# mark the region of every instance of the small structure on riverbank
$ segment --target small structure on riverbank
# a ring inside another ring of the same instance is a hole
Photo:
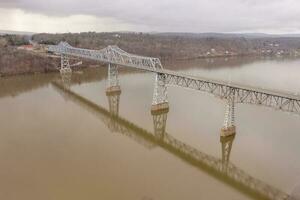
[[[32,51],[34,48],[34,46],[30,44],[28,45],[22,45],[17,48],[19,50],[25,50]]]

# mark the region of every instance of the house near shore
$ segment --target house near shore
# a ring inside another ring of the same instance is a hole
[[[20,50],[25,50],[32,51],[34,48],[32,44],[28,44],[30,45],[22,45],[17,48]]]

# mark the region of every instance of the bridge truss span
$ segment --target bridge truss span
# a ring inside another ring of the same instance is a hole
[[[300,97],[290,94],[285,94],[278,92],[238,85],[230,84],[225,82],[192,76],[169,70],[163,69],[161,62],[158,58],[146,57],[128,53],[116,46],[112,45],[100,50],[92,50],[72,47],[72,46],[65,42],[61,42],[57,45],[48,45],[48,51],[62,55],[61,70],[65,71],[70,66],[66,58],[70,56],[85,58],[95,60],[106,63],[110,66],[110,69],[115,69],[113,74],[117,74],[117,66],[122,66],[129,67],[152,72],[156,74],[156,75],[152,105],[156,106],[155,109],[166,108],[168,103],[167,96],[167,85],[173,85],[209,93],[221,99],[225,99],[227,103],[230,102],[232,112],[228,112],[228,116],[224,118],[234,119],[234,104],[240,103],[253,104],[265,106],[284,111],[293,113],[300,114]],[[115,83],[119,80],[115,79]],[[234,125],[234,121],[230,126]],[[115,76],[109,78],[113,78],[118,76]],[[232,100],[229,102],[228,99]]]
[[[269,107],[280,110],[297,114],[300,114],[300,97],[290,94],[282,94],[275,92],[264,90],[256,89],[249,87],[244,87],[210,80],[186,75],[167,70],[163,70],[166,77],[166,84],[171,85],[178,86],[201,91],[211,94],[218,98],[227,100],[232,98],[234,103],[254,104]]]
[[[162,69],[162,64],[158,58],[147,57],[131,54],[126,52],[115,45],[109,46],[103,49],[99,50],[92,50],[72,47],[72,46],[65,42],[61,42],[57,45],[48,45],[48,51],[53,52],[58,54],[62,54],[72,56],[90,59],[108,63],[114,64],[146,70],[150,71],[154,71],[158,69]]]

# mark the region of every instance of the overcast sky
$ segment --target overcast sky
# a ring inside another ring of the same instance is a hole
[[[106,31],[137,31],[184,32],[254,32],[277,33],[300,33],[300,0],[46,0],[0,0],[0,30],[7,30],[25,31],[36,32],[78,32],[95,31],[99,32]]]

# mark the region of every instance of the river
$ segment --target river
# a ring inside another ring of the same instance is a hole
[[[236,106],[236,136],[226,143],[231,145],[229,158],[229,163],[250,177],[247,184],[239,183],[227,174],[204,165],[208,162],[195,157],[195,155],[207,155],[209,159],[214,159],[224,163],[220,132],[224,119],[225,105],[223,101],[209,94],[177,87],[168,87],[169,112],[163,114],[166,120],[165,129],[166,134],[175,139],[186,148],[192,148],[197,154],[193,155],[183,149],[155,139],[154,117],[150,112],[154,83],[154,74],[135,70],[119,68],[120,91],[118,113],[121,118],[109,116],[109,97],[105,94],[107,73],[107,67],[86,69],[72,74],[70,86],[71,95],[56,87],[52,82],[61,79],[60,74],[41,74],[4,78],[0,78],[0,139],[0,199],[11,200],[19,199],[26,200],[40,199],[47,200],[117,199],[140,200],[225,199],[223,200],[264,199],[258,194],[253,185],[257,181],[288,195],[299,195],[300,191],[300,133],[300,116],[261,106],[242,104]],[[164,67],[185,73],[238,84],[296,94],[300,93],[300,59],[284,59],[222,58],[191,61],[165,62]]]

